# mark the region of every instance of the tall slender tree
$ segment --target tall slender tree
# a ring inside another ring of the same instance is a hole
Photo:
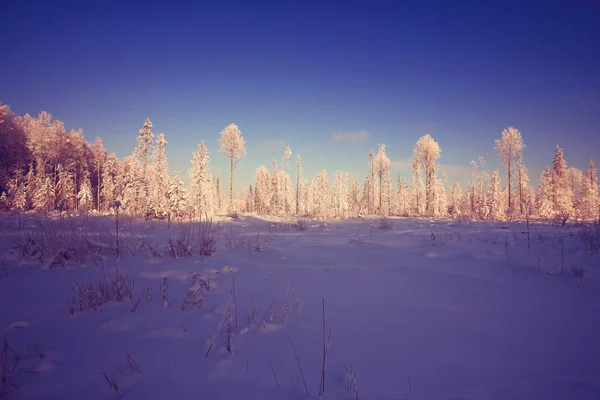
[[[501,135],[501,139],[495,140],[495,149],[497,152],[500,159],[507,168],[508,207],[511,213],[513,206],[511,189],[513,185],[513,179],[512,174],[517,162],[522,161],[522,152],[525,146],[521,134],[517,128],[509,127],[504,129]]]
[[[425,210],[428,215],[433,215],[434,210],[435,185],[437,165],[441,152],[439,144],[432,138],[430,134],[426,134],[418,140],[413,152],[413,168],[417,174],[422,171],[425,173]]]
[[[219,141],[219,146],[220,144],[219,152],[226,155],[230,161],[230,188],[229,199],[230,207],[234,207],[233,202],[233,172],[238,163],[239,163],[246,154],[245,141],[237,125],[232,123],[223,129]]]

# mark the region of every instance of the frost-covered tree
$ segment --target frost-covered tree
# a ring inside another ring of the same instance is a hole
[[[102,168],[106,161],[107,153],[103,146],[101,138],[97,137],[92,147],[92,154],[93,152],[95,174],[93,174],[95,180],[95,184],[93,185],[96,189],[95,193],[96,197],[96,210],[99,211],[101,206],[101,198],[102,176]]]
[[[14,114],[8,105],[0,103],[0,193],[7,192],[6,197],[6,201],[10,204],[10,197],[8,185],[16,171],[20,171],[24,173],[31,158],[31,153],[27,145],[27,140],[26,133],[23,127],[23,120]]]
[[[88,174],[87,174],[82,177],[81,182],[80,189],[77,196],[79,203],[79,207],[85,210],[89,210],[93,205],[93,195],[91,185],[90,178]]]
[[[348,201],[347,199],[348,207],[348,212],[350,217],[355,217],[359,215],[360,209],[360,195],[358,186],[358,182],[354,179],[350,177],[350,189],[348,193]]]
[[[332,194],[331,203],[333,210],[333,216],[336,218],[347,218],[348,214],[348,192],[347,183],[348,177],[344,172],[337,170],[335,174],[335,181]]]
[[[132,215],[141,215],[146,212],[146,200],[143,196],[147,188],[144,181],[142,167],[139,161],[133,154],[123,159],[122,166],[119,171],[119,176],[117,179],[119,186],[122,187],[121,198],[116,198],[122,202],[121,209]]]
[[[110,210],[115,200],[122,197],[122,188],[117,188],[116,181],[121,176],[120,171],[120,163],[115,154],[111,152],[107,157],[103,167],[103,175],[101,193],[102,205],[101,210]]]
[[[182,180],[180,176],[179,171],[175,171],[173,179],[169,182],[169,186],[167,195],[169,203],[169,209],[173,216],[177,218],[181,218],[185,216],[187,207],[187,193]]]
[[[379,147],[378,152],[374,159],[374,167],[378,178],[379,188],[379,201],[378,208],[379,214],[384,214],[384,207],[383,203],[384,201],[384,197],[389,197],[390,193],[389,192],[384,195],[383,191],[384,189],[384,183],[383,181],[389,171],[391,163],[390,159],[386,156],[386,148],[385,144],[380,144]],[[386,189],[389,189],[391,184],[391,178],[386,187]]]
[[[156,216],[165,216],[169,207],[168,194],[170,179],[169,177],[168,162],[165,149],[168,143],[165,139],[164,134],[160,133],[157,137],[153,156],[154,160],[154,166],[153,171],[154,178],[150,185],[152,198],[151,208]]]
[[[413,170],[412,178],[411,183],[409,189],[409,197],[410,211],[411,215],[423,215],[425,212],[425,186],[422,179],[421,174],[417,173]]]
[[[583,179],[581,187],[580,216],[583,219],[590,220],[600,218],[600,203],[597,170],[595,166],[594,160],[589,160],[588,168]]]
[[[289,146],[285,146],[283,158],[282,156],[282,169],[286,169],[284,168],[289,165],[289,159],[292,155],[292,151],[290,146],[288,145]]]
[[[409,216],[410,212],[409,201],[409,191],[407,186],[403,179],[398,175],[397,182],[397,195],[396,197],[397,201],[396,210],[396,214],[400,216]]]
[[[322,219],[326,219],[330,216],[330,212],[329,195],[328,196],[329,189],[327,181],[327,177],[326,170],[320,170],[317,174],[313,181],[314,193],[313,191],[314,206],[314,210],[315,216]]]
[[[193,153],[193,157],[191,163],[191,167],[188,173],[189,179],[188,204],[194,216],[201,218],[207,214],[210,215],[214,212],[213,178],[212,174],[210,171],[210,155],[204,141],[201,141],[196,152]]]
[[[233,206],[233,172],[238,163],[239,163],[246,154],[245,141],[237,125],[232,123],[223,129],[219,141],[219,146],[220,144],[219,152],[226,155],[230,161],[230,189],[229,200],[230,206]]]
[[[436,178],[434,186],[434,216],[437,218],[443,218],[447,216],[448,212],[448,201],[447,194],[445,188],[445,184],[447,180],[444,174],[444,179]]]
[[[277,191],[279,199],[277,203],[278,203],[278,215],[286,215],[292,212],[291,206],[292,204],[291,184],[291,179],[289,175],[283,170],[279,170],[277,173]]]
[[[578,205],[580,201],[581,195],[581,190],[584,176],[583,171],[577,168],[573,167],[569,167],[567,170],[569,186],[570,186],[572,195],[572,203],[574,208],[578,208]]]
[[[376,184],[375,180],[376,174],[376,164],[375,155],[372,149],[369,153],[369,171],[364,183],[363,196],[365,205],[365,209],[368,215],[374,214],[377,202],[376,195]]]
[[[137,156],[141,166],[142,193],[146,202],[149,195],[149,185],[148,168],[154,142],[154,134],[151,130],[152,124],[148,117],[146,119],[143,128],[139,130],[137,141],[137,146],[134,151],[135,156]]]
[[[490,220],[504,220],[504,214],[502,198],[502,192],[500,175],[498,170],[495,170],[492,174],[490,181],[490,185],[489,192],[487,198],[488,209],[487,213]]]
[[[425,210],[428,215],[434,215],[434,206],[435,188],[437,164],[440,157],[440,146],[428,133],[424,136],[419,138],[413,151],[413,170],[418,174],[422,171],[425,175]]]
[[[569,177],[567,165],[564,157],[563,150],[557,145],[552,166],[552,180],[553,202],[553,210],[556,215],[566,215],[568,216],[573,214],[573,195],[569,181]]]
[[[29,208],[33,208],[34,198],[37,188],[38,176],[35,174],[33,162],[30,165],[29,170],[25,178],[24,186],[24,190],[26,201],[25,208],[22,209],[24,210]],[[43,172],[40,176],[44,176]],[[70,193],[73,194],[73,189]],[[20,171],[18,169],[15,173]]]
[[[301,158],[300,154],[297,154],[296,159],[296,206],[295,211],[296,215],[300,215],[300,187],[301,175],[302,171]]]
[[[59,164],[57,168],[58,172],[58,181],[55,188],[56,198],[59,209],[64,210],[71,210],[75,208],[74,183],[73,176],[67,171]]]
[[[455,182],[452,188],[451,196],[451,200],[449,208],[449,212],[451,216],[456,217],[462,215],[462,210],[463,196],[462,189],[459,182]]]
[[[551,219],[554,215],[553,184],[553,173],[550,168],[546,168],[543,172],[541,176],[536,196],[536,203],[537,213],[540,218],[545,219]]]
[[[215,188],[215,206],[218,211],[222,211],[223,207],[223,196],[222,192],[221,183],[220,173],[219,171],[219,176],[216,177]]]
[[[261,166],[256,169],[255,175],[255,187],[254,189],[255,199],[254,203],[255,207],[255,211],[259,214],[265,214],[270,212],[271,200],[272,197],[271,192],[271,181],[270,174],[268,170],[265,166]]]
[[[255,205],[254,207],[255,196],[253,187],[250,183],[249,188],[249,189],[246,195],[245,206],[245,212],[247,212],[251,213],[255,212]]]
[[[522,157],[517,159],[516,169],[517,177],[517,183],[519,207],[519,215],[523,215],[529,211],[525,209],[528,204],[530,205],[534,198],[531,195],[531,189],[529,186],[529,180],[528,171],[523,162]]]
[[[23,211],[27,208],[26,186],[22,171],[19,169],[17,169],[14,174],[14,175],[7,185],[8,193],[8,201],[10,208],[16,210]]]
[[[46,176],[43,178],[38,180],[36,191],[33,204],[36,211],[47,212],[53,209],[54,207],[55,196],[54,187],[52,180],[50,176]]]
[[[497,152],[500,159],[507,168],[508,207],[512,214],[513,204],[512,193],[511,189],[513,185],[513,174],[518,161],[522,159],[522,152],[525,146],[521,134],[517,128],[509,127],[503,130],[501,139],[495,140],[495,149]]]

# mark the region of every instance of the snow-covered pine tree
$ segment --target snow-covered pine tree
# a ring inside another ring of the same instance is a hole
[[[381,215],[392,215],[392,207],[394,203],[394,194],[392,178],[390,169],[389,164],[384,173],[382,184],[382,189],[380,192],[382,197],[382,201],[380,201],[382,208],[380,211]]]
[[[122,162],[122,168],[118,171],[120,172],[118,180],[120,185],[122,185],[122,196],[119,200],[122,202],[121,209],[129,214],[139,216],[146,212],[146,202],[143,198],[146,188],[144,179],[142,177],[142,166],[134,154],[124,158]]]
[[[23,210],[33,208],[34,198],[37,188],[36,186],[38,181],[37,177],[34,171],[34,164],[35,163],[31,162],[29,168],[27,175],[26,174],[25,182],[19,182],[24,184],[24,192],[26,196],[26,203],[24,206]]]
[[[44,177],[39,179],[36,185],[36,190],[33,201],[34,210],[46,213],[54,208],[55,197],[54,186],[49,175]]]
[[[101,210],[106,211],[110,210],[117,198],[122,198],[122,190],[117,189],[116,180],[120,174],[119,171],[120,168],[119,161],[114,153],[110,153],[107,157],[102,168],[103,172],[102,176],[101,199]]]
[[[583,180],[584,174],[580,169],[573,167],[569,167],[567,170],[569,186],[570,186],[572,195],[572,201],[574,212],[575,212],[579,209],[579,205],[581,197],[581,191]]]
[[[489,219],[496,221],[504,219],[504,211],[502,208],[502,200],[501,198],[502,194],[501,181],[499,171],[495,170],[492,174],[490,181],[490,185],[489,192],[487,198],[487,214]]]
[[[462,214],[462,210],[463,196],[462,189],[458,181],[456,181],[452,188],[451,196],[451,200],[449,208],[449,212],[452,217],[457,217]]]
[[[542,173],[536,196],[536,203],[537,213],[540,218],[545,219],[551,219],[554,215],[553,186],[553,175],[552,171],[547,167]]]
[[[9,207],[15,210],[24,211],[27,207],[26,183],[21,170],[17,169],[14,173],[14,176],[9,181],[7,186],[8,190],[8,199]]]
[[[168,194],[170,179],[169,177],[168,162],[165,149],[168,143],[165,139],[164,134],[160,133],[157,137],[153,158],[154,158],[154,163],[153,174],[154,178],[150,184],[152,199],[150,206],[156,216],[161,217],[165,217],[169,207]]]
[[[272,215],[280,215],[280,209],[279,204],[280,198],[277,171],[278,173],[276,160],[274,159],[272,162],[272,168],[270,176],[271,177],[270,188],[271,200],[270,198],[269,213]]]
[[[322,219],[328,219],[330,216],[329,191],[329,187],[328,187],[326,170],[320,170],[313,181],[314,192],[313,193],[314,203],[315,217]]]
[[[151,202],[150,197],[151,196],[150,189],[151,178],[149,174],[150,159],[154,144],[154,134],[151,130],[153,125],[147,117],[142,129],[139,130],[137,140],[137,145],[134,151],[134,154],[139,161],[141,170],[139,175],[141,190],[140,194],[142,198],[135,200],[136,208],[142,208],[141,212],[145,213],[148,211]],[[129,200],[133,203],[132,199]]]
[[[58,181],[56,185],[56,193],[57,205],[59,209],[66,210],[70,210],[74,209],[75,205],[74,188],[74,183],[73,176],[61,166],[63,164],[59,164],[57,168],[58,174]]]
[[[93,196],[89,174],[90,173],[85,173],[81,179],[80,189],[77,196],[79,203],[79,209],[83,211],[87,211],[93,207]]]
[[[210,155],[204,141],[201,141],[196,152],[193,153],[192,164],[188,174],[190,188],[188,192],[188,205],[191,209],[193,218],[203,218],[207,215],[212,215],[214,211],[214,197],[212,181],[213,177],[210,171]]]
[[[600,203],[597,170],[595,166],[594,160],[590,160],[581,187],[581,197],[579,213],[581,218],[587,220],[594,220],[600,218]]]
[[[573,195],[569,181],[569,176],[566,162],[564,158],[563,150],[557,145],[552,166],[552,179],[553,207],[554,215],[559,215],[568,217],[573,215]]]
[[[255,175],[255,186],[254,188],[255,200],[254,204],[255,208],[255,212],[262,215],[270,213],[271,199],[272,198],[271,191],[271,178],[268,170],[265,166],[261,166],[257,168]]]
[[[179,171],[175,171],[174,178],[170,181],[167,195],[169,203],[169,208],[171,213],[173,217],[178,218],[182,218],[186,215],[186,211],[188,207],[187,202],[188,195],[187,195],[185,187],[180,175]]]

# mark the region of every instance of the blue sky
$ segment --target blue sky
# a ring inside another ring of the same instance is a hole
[[[20,115],[45,110],[66,123],[67,129],[82,129],[88,142],[100,135],[108,151],[124,157],[134,149],[137,133],[147,116],[152,120],[155,132],[165,132],[170,166],[187,174],[192,153],[202,139],[211,150],[213,172],[221,168],[227,184],[227,161],[216,152],[220,129],[232,122],[238,125],[247,141],[248,155],[236,170],[236,187],[250,183],[256,167],[282,157],[285,144],[304,157],[306,174],[311,178],[320,169],[347,171],[362,181],[367,169],[368,150],[385,142],[396,173],[408,178],[411,169],[404,167],[418,138],[428,132],[441,144],[441,163],[451,182],[469,180],[469,161],[482,155],[492,170],[500,165],[492,147],[504,128],[515,125],[522,133],[527,147],[523,155],[535,184],[542,169],[551,162],[555,145],[562,145],[568,164],[585,169],[588,159],[600,157],[600,1],[592,0],[536,2],[425,1],[345,3],[337,7],[317,2],[230,4],[180,6],[173,3],[49,2],[13,2],[4,8],[0,33],[4,39],[1,65],[0,99]]]

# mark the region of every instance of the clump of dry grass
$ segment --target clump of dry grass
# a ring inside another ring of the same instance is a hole
[[[376,227],[381,230],[389,230],[393,228],[393,226],[392,222],[389,218],[384,216],[384,217],[379,218],[376,224]]]
[[[595,224],[582,227],[579,231],[579,235],[583,242],[585,248],[587,252],[594,253],[600,253],[600,224]]]
[[[68,303],[69,314],[73,315],[77,309],[79,311],[84,311],[85,305],[93,310],[98,310],[104,305],[110,302],[121,302],[127,299],[132,299],[138,291],[139,287],[134,278],[130,277],[129,272],[124,275],[117,266],[114,274],[104,266],[102,276],[93,278],[90,276],[88,280],[82,281],[78,281],[73,278],[75,285],[72,291],[72,295]]]
[[[304,218],[301,218],[297,220],[295,224],[292,224],[292,228],[294,228],[300,231],[305,231],[309,230],[310,226],[310,222],[308,219]]]
[[[22,370],[22,356],[13,350],[8,341],[7,337],[5,335],[1,353],[0,354],[0,399],[2,400],[7,399],[13,390],[18,388],[18,386],[15,382],[15,378]]]
[[[222,229],[222,223],[213,224],[212,219],[207,218],[206,220],[197,222],[191,221],[178,223],[177,236],[169,238],[167,248],[170,256],[175,259],[197,255],[204,257],[212,256],[216,251],[218,237]]]
[[[584,279],[585,277],[586,270],[584,267],[578,266],[574,265],[576,266],[572,266],[569,271],[575,277],[580,279]]]

